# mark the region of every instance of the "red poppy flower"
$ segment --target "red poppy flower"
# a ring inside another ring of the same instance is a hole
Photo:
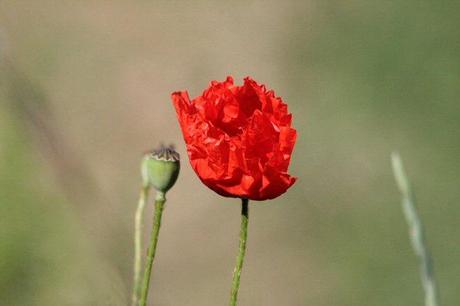
[[[192,167],[204,184],[222,196],[246,198],[253,200],[273,199],[284,193],[295,182],[296,178],[291,176],[287,172],[296,138],[296,130],[291,127],[292,116],[288,111],[287,106],[280,97],[276,97],[272,90],[267,90],[264,85],[260,85],[249,77],[245,78],[243,86],[234,86],[233,78],[229,76],[224,82],[212,81],[209,87],[201,95],[191,101],[186,91],[172,93],[172,98],[184,138]]]

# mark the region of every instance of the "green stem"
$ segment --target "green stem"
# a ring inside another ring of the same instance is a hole
[[[144,225],[143,222],[143,218],[145,206],[148,196],[149,190],[149,186],[143,186],[140,192],[138,204],[135,215],[135,220],[134,243],[134,264],[132,302],[132,306],[137,306],[139,298],[140,290],[140,280],[142,260],[141,258],[142,248],[142,230]]]
[[[146,264],[144,272],[140,302],[139,306],[146,306],[149,288],[150,281],[152,270],[158,239],[161,223],[162,214],[164,207],[165,201],[166,201],[164,192],[157,191],[155,202],[155,206],[154,217],[151,234]]]
[[[414,250],[420,262],[420,271],[422,283],[425,294],[425,306],[440,306],[439,297],[437,284],[434,275],[433,262],[426,244],[422,222],[419,217],[415,205],[415,197],[404,169],[401,158],[397,153],[392,153],[392,160],[393,170],[397,184],[402,196],[402,206],[405,217],[408,224],[411,242]]]
[[[239,247],[239,251],[238,255],[236,259],[236,263],[235,268],[233,274],[233,279],[232,284],[230,301],[229,306],[235,306],[237,303],[237,298],[240,282],[240,278],[244,260],[246,249],[247,238],[248,232],[248,219],[249,215],[248,208],[248,199],[242,199],[241,223],[240,234]]]

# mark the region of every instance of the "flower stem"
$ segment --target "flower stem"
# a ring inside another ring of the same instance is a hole
[[[140,192],[138,204],[135,215],[135,220],[134,243],[134,264],[133,283],[132,302],[132,306],[137,306],[139,298],[140,290],[140,280],[142,260],[141,258],[142,248],[142,237],[143,219],[145,204],[147,200],[149,191],[149,186],[143,186]]]
[[[248,219],[249,215],[248,208],[248,199],[242,199],[241,223],[240,234],[239,247],[239,251],[238,255],[236,259],[236,265],[233,274],[233,279],[232,284],[230,301],[229,306],[235,306],[237,303],[237,297],[239,288],[240,280],[241,273],[245,255],[248,231]]]
[[[141,296],[139,306],[146,306],[149,288],[150,281],[152,270],[158,239],[161,223],[162,214],[164,206],[166,200],[164,192],[157,191],[155,202],[155,207],[154,216],[151,234],[150,241],[147,258],[142,285]]]
[[[405,217],[408,224],[411,242],[414,250],[420,262],[420,271],[422,283],[425,294],[425,306],[440,306],[438,288],[434,275],[433,262],[425,241],[423,226],[416,209],[415,204],[415,197],[406,174],[399,154],[393,152],[392,157],[392,163],[395,179],[402,196],[402,206]]]

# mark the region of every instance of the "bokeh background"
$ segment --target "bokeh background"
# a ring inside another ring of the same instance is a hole
[[[248,75],[276,90],[289,104],[299,136],[290,170],[300,179],[284,196],[267,203],[251,203],[249,244],[240,293],[240,305],[262,306],[343,305],[422,305],[423,299],[416,259],[412,251],[390,166],[390,152],[399,150],[417,192],[419,212],[424,221],[444,305],[458,305],[460,280],[460,176],[460,2],[456,1],[216,1],[0,1],[0,306],[128,305],[131,289],[133,217],[140,185],[139,166],[143,152],[161,143],[175,143],[184,160],[179,182],[169,194],[153,278],[152,305],[223,305],[227,304],[239,228],[239,201],[219,197],[201,184],[189,166],[169,95],[173,91],[187,88],[192,96],[199,95],[211,79],[222,80],[231,73],[239,84]]]

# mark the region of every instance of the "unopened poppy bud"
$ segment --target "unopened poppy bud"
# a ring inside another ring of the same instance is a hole
[[[176,152],[172,146],[168,147],[161,146],[160,148],[146,154],[142,162],[141,170],[144,187],[153,187],[158,191],[165,193],[174,185],[178,177],[180,169],[180,155]]]

